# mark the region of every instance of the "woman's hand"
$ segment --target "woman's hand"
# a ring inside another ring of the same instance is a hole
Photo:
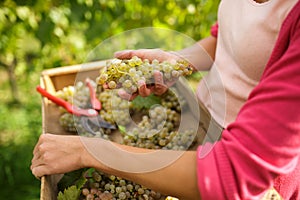
[[[145,85],[147,84],[143,81],[138,82],[138,92],[131,94],[128,93],[122,89],[121,88],[118,92],[118,94],[121,98],[129,100],[133,100],[135,97],[139,95],[143,97],[147,97],[148,96],[152,93],[159,96],[160,95],[164,94],[168,89],[168,88],[174,84],[176,80],[165,82],[164,82],[162,73],[158,71],[155,71],[153,77],[154,75],[154,84],[150,85]]]
[[[162,73],[158,71],[155,71],[153,77],[154,75],[154,84],[150,85],[146,85],[145,81],[140,81],[138,84],[138,92],[133,94],[130,94],[121,89],[118,94],[121,97],[128,100],[132,100],[137,96],[139,95],[143,97],[149,96],[152,93],[157,95],[161,95],[167,91],[168,89],[176,80],[167,82],[164,82]],[[180,57],[174,53],[164,51],[160,49],[142,49],[138,50],[126,50],[120,51],[115,53],[115,57],[121,59],[129,59],[133,57],[134,56],[136,56],[142,59],[147,59],[151,61],[155,59],[159,61],[160,62],[167,61],[171,62],[175,62],[180,59]]]
[[[173,62],[179,59],[180,58],[179,55],[176,55],[175,52],[169,52],[159,49],[141,49],[137,50],[126,50],[115,52],[114,56],[117,58],[122,59],[129,59],[133,57],[134,56],[136,56],[142,59],[147,59],[150,61],[154,60],[155,59],[159,61],[160,62],[166,61]]]
[[[85,167],[87,166],[86,160],[89,159],[90,155],[86,150],[81,142],[80,137],[76,136],[68,136],[49,134],[42,134],[40,137],[38,142],[35,147],[33,152],[33,156],[31,168],[32,172],[36,177],[40,177],[44,175],[64,173]]]
[[[32,160],[31,171],[37,177],[54,174],[60,174],[76,170],[82,168],[91,167],[108,174],[112,174],[132,181],[153,189],[164,194],[168,194],[179,197],[181,199],[200,199],[197,184],[197,167],[196,163],[197,155],[197,151],[181,151],[161,150],[157,151],[153,150],[122,145],[98,138],[94,138],[64,135],[42,134],[33,152],[34,156]],[[100,161],[103,159],[112,159],[110,163],[116,163],[122,166],[122,169],[137,169],[134,173],[127,170],[121,170],[117,167],[112,167]],[[147,157],[155,151],[158,155],[154,156]],[[85,147],[91,148],[93,153],[88,152]],[[141,171],[147,170],[147,173],[141,173]],[[184,187],[182,187],[182,182],[186,182]],[[162,166],[163,163],[164,167],[157,168],[157,166]],[[153,163],[153,169],[150,163]],[[95,157],[92,156],[94,153]]]

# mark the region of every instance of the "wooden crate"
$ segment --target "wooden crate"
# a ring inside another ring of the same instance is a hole
[[[45,89],[52,94],[66,86],[74,85],[75,81],[84,81],[88,77],[94,80],[99,74],[99,70],[105,66],[106,61],[100,61],[98,62],[86,63],[81,65],[77,65],[55,68],[43,71],[41,75],[40,82],[40,86]],[[61,112],[55,104],[50,101],[46,98],[42,98],[42,122],[43,120],[42,129],[42,133],[48,133],[64,135],[71,134],[65,131],[59,124],[59,119]],[[55,175],[45,176],[41,178],[40,200],[56,200],[58,191],[57,190],[57,184],[61,178],[62,178],[63,174],[59,174]],[[275,190],[269,190],[266,194],[262,200],[282,200],[278,194]],[[197,103],[191,98],[186,98],[189,100],[188,104],[191,110],[193,111],[198,109]],[[182,90],[187,93],[184,96],[192,95],[189,90]],[[169,199],[175,200],[175,198],[169,197],[166,199],[171,200]],[[191,119],[192,122],[195,119]],[[190,126],[187,123],[186,126]]]
[[[86,63],[81,65],[77,65],[55,68],[43,71],[41,75],[40,82],[40,86],[52,94],[66,86],[74,85],[75,81],[83,81],[87,78],[94,80],[99,75],[99,71],[106,65],[106,61],[98,61],[100,62]],[[71,134],[65,131],[59,124],[59,119],[61,112],[57,106],[52,102],[46,98],[42,98],[42,122],[43,120],[42,128],[42,132],[45,133],[64,135]],[[40,199],[45,200],[56,200],[57,194],[57,184],[61,178],[62,178],[63,174],[56,175],[52,175],[43,177],[42,176],[41,183]],[[187,88],[188,86],[179,80],[180,84],[175,84],[184,92],[183,96],[187,97],[194,94]],[[189,107],[193,111],[198,109],[198,105],[195,98],[187,98]],[[119,141],[121,135],[116,131],[111,138],[115,141]],[[188,122],[195,122],[195,119],[190,114],[185,116]],[[191,124],[184,124],[184,128],[189,128]],[[175,200],[175,198],[168,198]]]

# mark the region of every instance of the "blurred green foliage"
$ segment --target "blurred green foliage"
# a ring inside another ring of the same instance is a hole
[[[219,1],[197,0],[156,0],[152,1],[144,0],[64,0],[5,0],[0,3],[0,99],[0,183],[0,199],[39,199],[39,181],[32,176],[29,169],[33,148],[41,131],[40,97],[35,91],[35,86],[39,84],[39,74],[44,69],[75,64],[84,62],[89,51],[108,38],[128,30],[144,27],[157,27],[175,30],[196,40],[209,35],[210,27],[215,21]]]

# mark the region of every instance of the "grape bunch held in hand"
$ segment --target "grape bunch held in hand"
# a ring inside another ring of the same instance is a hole
[[[160,72],[162,76],[164,82],[173,82],[181,76],[191,75],[192,69],[189,65],[189,63],[183,60],[180,60],[172,62],[164,61],[165,62],[160,62],[154,59],[152,62],[146,59],[143,60],[135,56],[128,60],[113,59],[107,62],[106,69],[102,71],[97,79],[97,83],[101,85],[107,85],[110,89],[121,88],[125,90],[126,92],[131,94],[136,92],[141,84],[151,85],[155,83],[154,76],[155,73]]]

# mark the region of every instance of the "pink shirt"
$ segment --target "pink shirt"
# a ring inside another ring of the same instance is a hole
[[[285,199],[300,199],[300,183],[299,185],[300,175],[299,159],[300,151],[300,1],[298,1],[284,20],[272,52],[257,85],[250,92],[246,101],[242,106],[234,121],[228,124],[222,134],[222,139],[214,144],[208,143],[198,148],[198,184],[202,199],[260,199],[266,190],[274,186],[274,181],[276,188]],[[219,26],[222,27],[221,22],[219,20]],[[223,4],[228,0],[222,0]],[[220,29],[218,35],[218,41],[220,34]]]

